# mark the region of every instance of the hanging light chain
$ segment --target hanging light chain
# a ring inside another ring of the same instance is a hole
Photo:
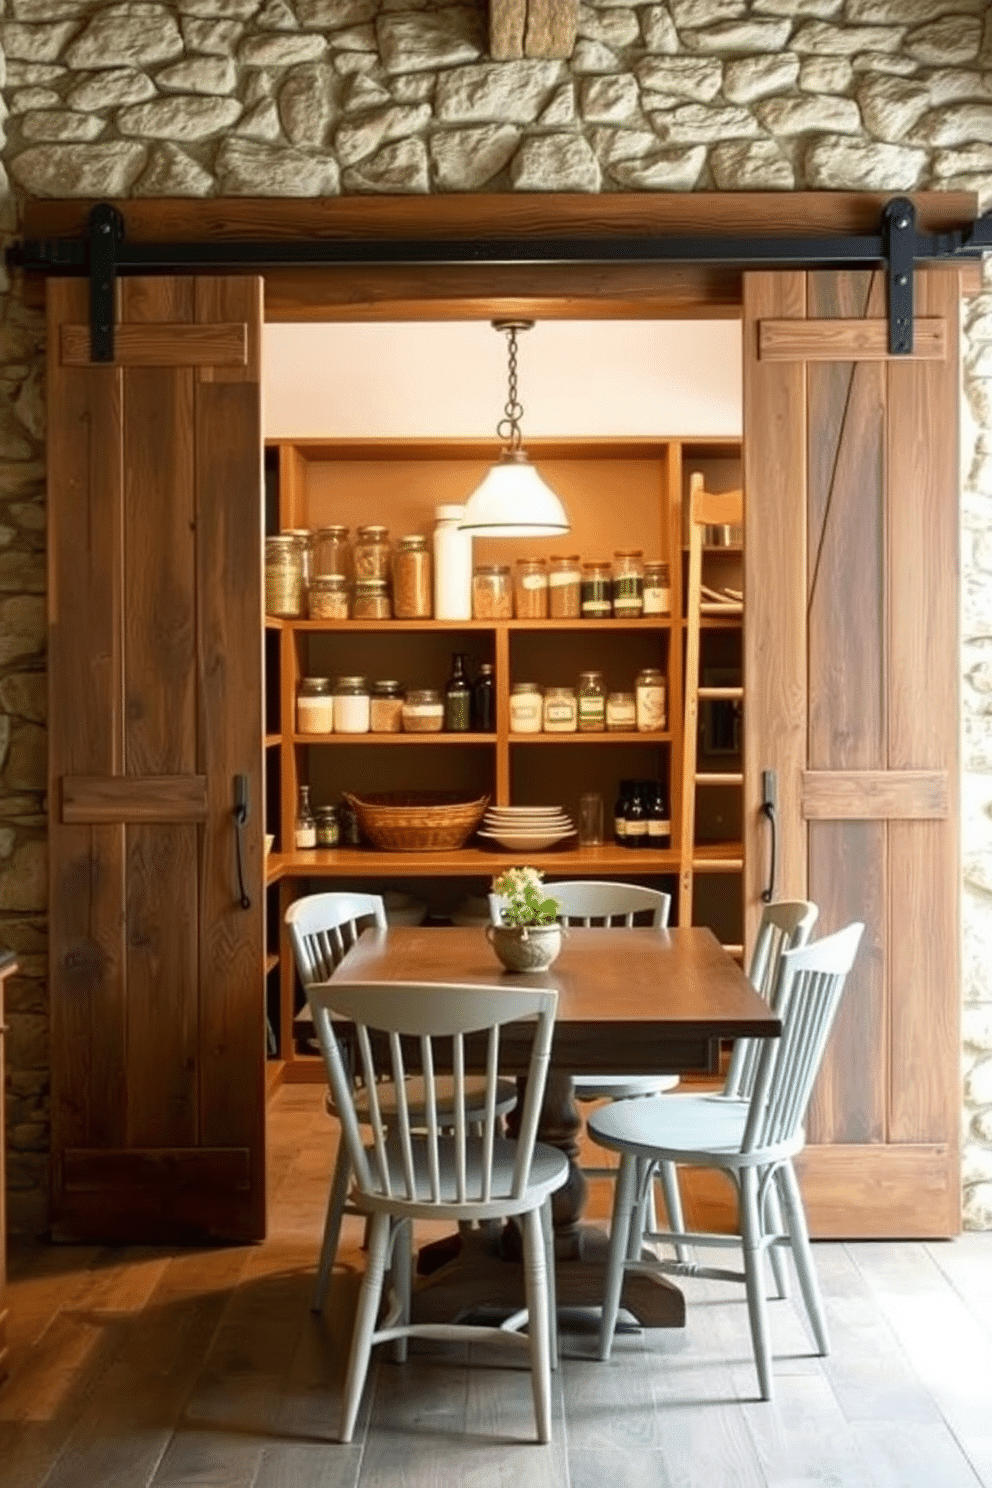
[[[504,441],[510,451],[515,453],[522,448],[522,434],[520,425],[524,410],[519,400],[517,377],[518,357],[517,336],[519,331],[529,329],[533,322],[527,321],[493,322],[495,328],[505,332],[507,336],[508,370],[508,395],[504,410],[504,417],[498,422],[496,431],[499,438]]]

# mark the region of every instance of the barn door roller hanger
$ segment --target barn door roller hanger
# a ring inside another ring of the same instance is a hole
[[[127,241],[122,213],[108,203],[97,204],[89,214],[87,236],[22,240],[7,248],[8,263],[32,272],[90,275],[91,360],[106,363],[114,360],[115,286],[119,274],[227,272],[288,266],[305,267],[392,265],[486,265],[532,263],[694,263],[752,268],[886,267],[888,295],[888,351],[893,356],[907,356],[913,351],[913,279],[915,266],[929,262],[965,262],[992,247],[992,212],[961,229],[937,234],[918,233],[915,206],[908,197],[894,197],[883,207],[878,234],[808,237],[677,235],[446,240],[256,240],[156,243]]]

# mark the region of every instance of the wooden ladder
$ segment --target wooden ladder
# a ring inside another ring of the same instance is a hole
[[[701,700],[743,701],[743,686],[699,686],[701,620],[708,615],[724,618],[743,615],[743,602],[729,598],[723,602],[705,598],[702,591],[702,563],[705,529],[711,525],[743,526],[743,493],[740,489],[717,494],[705,491],[702,474],[692,473],[690,482],[684,726],[682,775],[681,864],[678,924],[685,926],[693,924],[694,877],[698,873],[730,873],[743,871],[742,851],[729,852],[725,847],[701,848],[695,841],[697,788],[733,785],[743,789],[742,772],[701,772],[697,771],[699,706]],[[727,946],[732,953],[743,954],[742,946]]]

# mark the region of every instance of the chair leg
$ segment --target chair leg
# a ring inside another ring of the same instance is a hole
[[[821,1295],[813,1261],[801,1195],[792,1162],[785,1162],[778,1171],[777,1178],[780,1182],[782,1198],[785,1206],[792,1251],[800,1288],[820,1356],[830,1352],[829,1334]]]
[[[671,1231],[684,1233],[685,1227],[677,1168],[675,1164],[670,1162],[660,1162],[655,1171],[661,1182],[668,1219],[668,1227]],[[692,1259],[692,1252],[690,1247],[676,1244],[674,1248],[677,1261],[688,1264]]]
[[[647,1180],[647,1174],[650,1164],[647,1160],[638,1157],[636,1164],[635,1193],[626,1247],[626,1259],[636,1261],[641,1259],[646,1227],[657,1228],[654,1212],[653,1197],[650,1192],[651,1185]]]
[[[327,1286],[338,1247],[341,1224],[351,1176],[351,1166],[343,1136],[339,1146],[329,1196],[314,1292],[311,1304],[312,1311],[319,1312],[323,1309]]]
[[[610,1358],[624,1275],[624,1260],[627,1254],[632,1220],[636,1204],[636,1184],[638,1172],[638,1161],[633,1154],[623,1153],[615,1188],[613,1215],[611,1225],[599,1341],[599,1358],[604,1361]]]
[[[522,1215],[523,1225],[525,1289],[529,1320],[529,1337],[533,1398],[538,1441],[548,1443],[551,1437],[551,1408],[550,1385],[551,1369],[547,1272],[545,1260],[545,1235],[539,1210],[531,1210]]]
[[[343,1444],[351,1441],[368,1369],[376,1320],[380,1303],[391,1235],[391,1223],[388,1214],[376,1213],[372,1216],[366,1269],[360,1291],[344,1388],[339,1439]]]
[[[391,1282],[401,1309],[400,1320],[402,1324],[409,1325],[410,1317],[413,1261],[412,1256],[412,1221],[404,1220],[395,1225],[391,1270]],[[396,1363],[403,1364],[407,1361],[409,1338],[403,1335],[393,1342],[393,1356]]]
[[[559,1363],[556,1281],[556,1259],[555,1255],[551,1200],[550,1195],[542,1206],[540,1213],[545,1251],[548,1300],[548,1319],[551,1371],[557,1371]]]
[[[773,1244],[770,1248],[770,1263],[776,1287],[777,1298],[783,1300],[789,1297],[789,1283],[787,1257],[784,1247]],[[782,1210],[776,1180],[773,1176],[766,1193],[766,1202],[770,1227],[778,1234],[785,1234]]]
[[[762,1228],[758,1197],[758,1174],[754,1168],[745,1168],[740,1174],[740,1218],[748,1309],[754,1356],[758,1374],[761,1399],[772,1400],[773,1387],[766,1298],[764,1288],[764,1271],[761,1242]]]

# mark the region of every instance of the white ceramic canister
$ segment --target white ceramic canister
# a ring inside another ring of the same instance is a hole
[[[434,618],[449,620],[472,619],[472,582],[473,578],[472,533],[460,531],[458,525],[464,514],[464,505],[442,504],[435,507],[436,523],[433,536],[434,558]]]

